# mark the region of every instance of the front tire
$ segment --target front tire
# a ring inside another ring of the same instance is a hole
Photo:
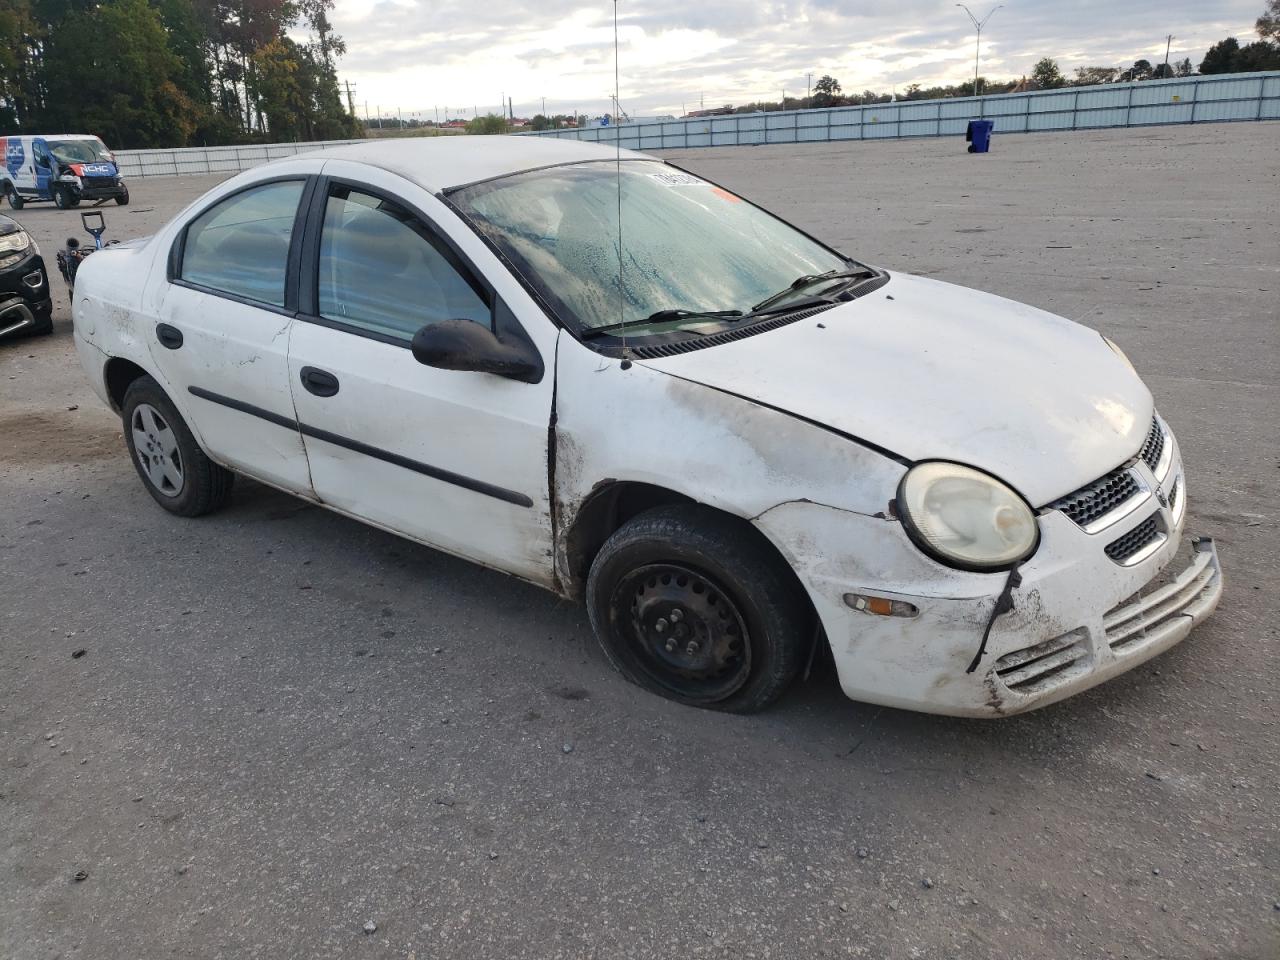
[[[122,193],[115,198],[116,204],[120,206],[128,206],[130,198],[127,188],[122,191]]]
[[[6,198],[10,207],[15,211],[23,209],[24,201],[16,187],[11,186],[6,191]]]
[[[200,448],[186,423],[158,383],[148,375],[134,381],[126,392],[122,408],[123,430],[132,460],[145,488],[162,507],[179,516],[194,517],[213,512],[225,504],[232,488],[234,474],[211,461]]]
[[[680,505],[651,510],[632,519],[611,536],[594,560],[587,583],[587,604],[592,625],[609,661],[626,679],[660,696],[693,706],[737,713],[757,712],[778,698],[799,672],[813,638],[811,610],[793,573],[758,532],[743,521],[700,506]]]
[[[53,198],[55,205],[58,209],[68,209],[74,205],[71,193],[68,188],[56,185],[53,189]]]

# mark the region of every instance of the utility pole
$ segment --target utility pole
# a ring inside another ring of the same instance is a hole
[[[404,124],[402,115],[401,108],[397,107],[398,125],[400,129],[403,129]]]
[[[541,113],[544,118],[546,117],[545,96],[541,97],[542,108]]]
[[[811,99],[811,73],[806,73],[806,100]]]
[[[1171,73],[1169,66],[1169,59],[1171,43],[1172,39],[1174,39],[1173,35],[1167,35],[1166,54],[1164,61],[1164,69],[1162,72],[1162,78],[1167,78]]]
[[[378,128],[381,129],[382,127],[382,118],[381,109],[380,105],[377,105],[377,109],[378,117],[377,116]]]
[[[974,91],[974,97],[978,96],[979,61],[981,32],[983,28],[997,10],[1003,8],[1003,3],[993,7],[984,18],[978,20],[964,3],[956,3],[955,5],[964,9],[975,28],[976,33],[975,56]]]
[[[354,118],[356,115],[356,110],[353,91],[349,81],[344,81],[347,97],[349,112]]]

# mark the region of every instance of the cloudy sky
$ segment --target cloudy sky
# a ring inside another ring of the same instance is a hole
[[[903,89],[909,84],[955,83],[973,75],[974,37],[971,22],[952,0],[746,0],[621,0],[618,7],[622,106],[634,115],[695,110],[703,96],[707,107],[804,93],[807,74],[836,76],[846,91]],[[450,116],[497,110],[502,94],[513,98],[517,116],[539,112],[544,96],[548,112],[606,113],[613,84],[613,7],[609,0],[537,0],[336,0],[335,22],[349,46],[339,76],[354,85],[358,111],[418,113],[425,119],[447,108]],[[1055,57],[1066,74],[1076,66],[1129,64],[1138,57],[1163,61],[1166,34],[1174,34],[1170,61],[1189,56],[1197,65],[1209,45],[1227,35],[1250,39],[1264,0],[1008,0],[982,31],[982,74],[993,77],[1022,76],[1043,56]],[[981,18],[993,5],[980,0],[969,7]]]

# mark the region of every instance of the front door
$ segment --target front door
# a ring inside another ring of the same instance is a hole
[[[461,318],[491,327],[502,302],[477,269],[420,211],[451,216],[436,198],[392,175],[351,166],[362,182],[326,180],[311,214],[320,234],[303,256],[302,313],[292,329],[289,352],[290,378],[316,493],[327,505],[456,554],[549,586],[553,570],[548,476],[548,441],[553,382],[552,363],[538,384],[519,382],[490,374],[433,369],[416,361],[409,347],[413,334],[428,323]],[[323,170],[327,177],[351,165],[329,160]]]
[[[305,452],[295,418],[287,362],[289,334],[294,321],[285,303],[296,296],[287,281],[291,238],[307,180],[300,178],[264,183],[230,195],[192,221],[179,243],[173,277],[164,282],[156,328],[147,332],[151,354],[168,390],[216,461],[292,492],[312,496]]]
[[[39,196],[46,198],[52,197],[51,186],[54,178],[53,167],[53,160],[45,140],[41,138],[34,138],[32,142],[32,159],[34,183],[35,189]]]

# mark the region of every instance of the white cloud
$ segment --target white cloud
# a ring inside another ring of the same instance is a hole
[[[836,76],[847,91],[961,82],[972,74],[974,39],[971,23],[951,0],[876,0],[854,4],[837,0],[767,0],[744,3],[725,0],[623,0],[618,7],[622,103],[633,113],[676,113],[699,104],[739,103],[804,93],[807,74]],[[452,115],[498,109],[500,95],[513,98],[518,115],[537,112],[545,96],[548,112],[605,112],[613,85],[612,5],[608,1],[544,0],[536,7],[504,0],[336,0],[335,25],[349,45],[339,75],[355,84],[357,105],[429,116],[447,107]],[[1024,76],[1041,56],[1055,57],[1065,72],[1084,65],[1127,65],[1137,58],[1163,60],[1165,33],[1175,34],[1170,60],[1190,57],[1197,64],[1210,44],[1226,36],[1250,37],[1263,0],[1035,0],[1011,0],[991,19],[982,36],[982,73],[994,77]],[[970,4],[980,16],[990,7]]]

